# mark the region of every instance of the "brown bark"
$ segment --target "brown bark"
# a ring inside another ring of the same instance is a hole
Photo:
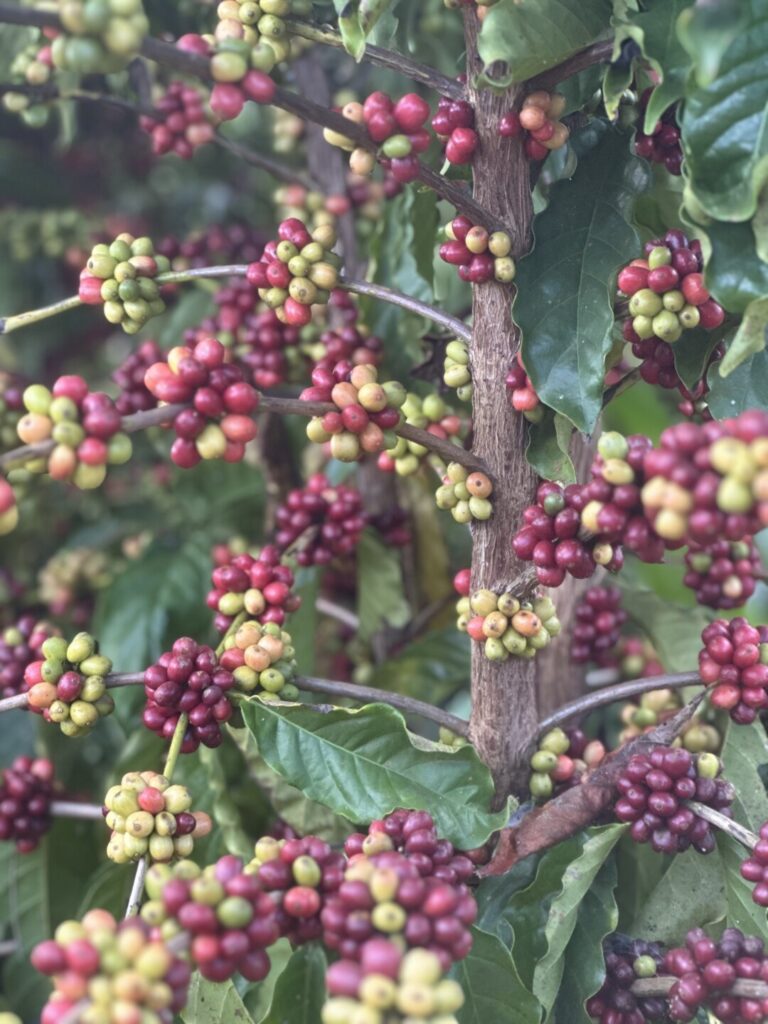
[[[511,541],[523,508],[532,500],[537,478],[525,459],[526,421],[513,410],[504,383],[520,339],[512,318],[512,288],[493,282],[473,288],[473,333],[470,351],[473,385],[473,453],[485,461],[494,479],[493,517],[473,527],[472,586],[502,590],[524,570],[512,552]],[[538,721],[534,664],[514,657],[500,663],[486,659],[479,645],[472,645],[472,708],[470,735],[479,755],[492,772],[496,789],[495,803],[500,806],[510,792],[523,792],[528,772],[527,763],[536,734]],[[501,138],[496,130],[501,116],[515,104],[515,89],[499,95],[490,90],[470,90],[475,109],[475,125],[480,142],[473,160],[474,197],[496,220],[509,226],[515,258],[528,251],[531,236],[532,204],[528,164],[519,141]],[[469,82],[480,67],[476,48],[477,19],[473,8],[465,12]]]

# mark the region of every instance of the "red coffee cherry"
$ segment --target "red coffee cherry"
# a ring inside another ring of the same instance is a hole
[[[759,711],[768,707],[768,663],[768,631],[766,627],[754,628],[743,616],[730,620],[718,619],[708,625],[702,632],[703,649],[699,655],[699,673],[703,682],[711,687],[710,700],[714,706],[729,711],[731,718],[740,724],[748,724],[755,720]]]
[[[354,551],[367,521],[363,508],[361,495],[354,487],[344,484],[333,487],[323,474],[313,474],[303,488],[289,492],[284,504],[278,507],[275,514],[276,524],[275,545],[280,552],[296,544],[296,559],[300,565],[326,565],[336,559],[351,555]]]
[[[14,841],[19,853],[28,853],[35,849],[42,838],[52,825],[50,807],[53,796],[54,767],[52,762],[46,759],[35,759],[25,756],[19,756],[0,774],[0,840]]]
[[[164,95],[152,105],[158,116],[143,116],[139,118],[140,128],[151,136],[153,152],[157,155],[172,152],[184,159],[190,159],[198,147],[212,140],[215,130],[205,110],[203,93],[195,87],[179,81],[169,83]]]

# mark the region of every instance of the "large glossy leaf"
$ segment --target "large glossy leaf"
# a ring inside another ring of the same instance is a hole
[[[581,901],[575,926],[564,955],[562,977],[557,995],[553,1019],[559,1024],[590,1024],[591,1019],[584,1008],[585,1001],[597,992],[604,980],[605,966],[602,944],[604,938],[615,930],[618,922],[618,912],[615,895],[617,876],[615,861],[611,859],[604,864]]]
[[[181,1013],[181,1017],[185,1024],[221,1024],[226,1021],[235,1024],[252,1024],[252,1020],[232,981],[217,983],[207,981],[196,972],[192,977],[186,1006]]]
[[[475,892],[478,908],[477,926],[485,931],[494,933],[508,946],[512,946],[513,936],[511,927],[504,915],[513,895],[531,885],[536,874],[539,858],[533,855],[516,862],[510,870],[499,876],[493,876],[482,879]]]
[[[526,459],[542,479],[556,480],[565,484],[576,482],[575,470],[569,454],[569,450],[573,429],[570,421],[558,413],[547,410],[541,422],[531,425],[529,429],[529,442],[526,451]]]
[[[749,358],[723,379],[716,371],[709,374],[710,389],[707,400],[714,416],[718,419],[734,416],[747,409],[768,409],[768,352],[762,351]]]
[[[752,301],[768,296],[768,264],[757,256],[755,236],[749,223],[738,223],[730,224],[713,222],[702,229],[705,233],[704,243],[712,249],[707,260],[706,276],[707,284],[719,302],[731,313],[743,313]]]
[[[384,705],[369,705],[357,711],[338,710],[325,714],[306,707],[274,707],[254,699],[241,705],[244,719],[257,741],[261,755],[270,766],[303,793],[353,822],[366,823],[402,806],[429,810],[435,819],[439,834],[463,848],[478,846],[506,821],[506,812],[488,812],[494,787],[489,773],[471,748],[463,748],[455,753],[423,752],[411,745],[401,714]]]
[[[751,898],[752,884],[744,880],[740,874],[740,865],[749,853],[741,844],[722,833],[718,832],[717,841],[722,866],[726,903],[726,922],[729,927],[736,927],[751,935],[756,935],[768,941],[768,924],[764,908],[757,905]]]
[[[445,629],[432,632],[408,645],[398,654],[376,667],[371,684],[384,689],[415,696],[435,704],[442,704],[459,690],[469,685],[470,663],[470,644],[467,636],[457,631],[453,625]]]
[[[340,33],[346,49],[357,61],[362,60],[365,50],[366,40],[378,21],[387,11],[392,4],[394,0],[334,0],[334,5],[338,15]]]
[[[580,916],[582,902],[625,829],[623,825],[613,824],[591,830],[579,856],[568,865],[562,877],[561,889],[551,902],[544,932],[547,945],[546,953],[536,964],[533,980],[533,992],[545,1008],[547,1021],[556,1000],[565,968],[564,955]],[[611,885],[608,892],[603,893],[605,899],[614,905],[609,916],[616,916]],[[616,872],[614,865],[612,873],[613,885],[615,885]]]
[[[479,53],[486,67],[499,60],[509,65],[506,74],[492,77],[495,85],[508,85],[512,82],[522,82],[558,64],[593,41],[610,27],[611,7],[610,0],[500,0],[489,11],[483,22],[478,41]]]
[[[465,1003],[457,1015],[460,1024],[533,1024],[540,1019],[541,1009],[535,998],[524,986],[509,951],[495,935],[473,928],[473,946],[468,956],[453,966],[451,974],[461,985],[465,995]]]
[[[590,127],[580,141],[594,145],[581,156],[574,179],[557,183],[552,190],[549,206],[534,220],[535,248],[519,265],[514,315],[523,332],[523,354],[525,366],[542,401],[571,420],[581,431],[590,432],[600,412],[605,359],[611,347],[615,273],[638,252],[639,239],[628,222],[634,197],[648,186],[649,177],[646,165],[630,154],[627,135],[598,123]]]
[[[295,951],[277,980],[269,1010],[259,1024],[320,1024],[322,1003],[325,997],[325,973],[327,965],[324,951],[318,943],[312,943]]]
[[[728,221],[743,221],[754,215],[758,194],[768,175],[768,133],[765,128],[768,109],[768,65],[764,59],[768,47],[768,10],[762,0],[745,0],[746,22],[720,59],[716,77],[704,86],[692,78],[688,84],[682,124],[682,135],[687,171],[695,198],[711,216]]]
[[[700,647],[700,634],[709,619],[701,607],[685,608],[676,606],[661,598],[653,591],[630,585],[625,587],[625,602],[631,617],[651,639],[666,670],[670,672],[690,671],[695,667]],[[621,585],[625,582],[620,578],[617,582]]]
[[[382,539],[368,529],[363,533],[357,548],[358,610],[359,620],[358,635],[362,641],[370,640],[372,636],[380,630],[403,627],[411,618],[411,610],[404,594],[399,549],[386,545]]]
[[[49,903],[49,868],[50,842],[47,838],[30,854],[19,854],[11,843],[0,844],[0,907],[3,911],[2,919],[11,939],[16,941],[18,948],[3,964],[2,987],[14,1010],[25,1019],[36,1020],[49,991],[49,984],[29,964],[29,953],[37,943],[51,936],[51,919]]]
[[[201,763],[205,770],[208,792],[216,825],[220,832],[224,847],[229,853],[242,857],[247,861],[252,857],[253,843],[249,838],[243,827],[240,812],[231,795],[224,769],[221,762],[221,748],[213,749],[201,747],[198,753]]]
[[[724,920],[727,910],[723,866],[718,852],[703,856],[691,849],[686,852],[667,859],[669,867],[633,922],[633,935],[642,935],[645,939],[674,944],[681,940],[691,927],[703,927]]]

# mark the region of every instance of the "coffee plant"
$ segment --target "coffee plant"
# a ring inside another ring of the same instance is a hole
[[[0,0],[0,943],[0,1024],[748,1024],[768,1020],[768,599],[763,562],[768,524],[768,247],[765,211],[768,11],[756,0]]]

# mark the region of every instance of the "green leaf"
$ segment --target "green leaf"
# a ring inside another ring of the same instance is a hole
[[[545,932],[547,952],[535,966],[532,991],[545,1008],[547,1021],[557,997],[565,967],[564,954],[574,932],[581,910],[582,902],[613,848],[625,830],[625,825],[613,824],[591,830],[580,855],[569,864],[562,877],[562,889],[551,902]],[[606,896],[614,904],[610,916],[616,917],[613,890],[616,879],[616,865],[612,865],[612,883]]]
[[[296,653],[296,662],[303,674],[312,675],[315,669],[317,621],[318,617],[316,604],[319,590],[320,576],[317,568],[299,567],[295,574],[294,592],[301,597],[302,602],[298,610],[291,614],[287,627],[291,635]]]
[[[321,1024],[321,1010],[325,997],[325,975],[327,964],[323,949],[318,943],[311,943],[295,951],[285,968],[278,977],[269,1010],[259,1024]]]
[[[768,46],[768,10],[762,0],[745,0],[746,21],[721,57],[716,77],[704,85],[689,79],[681,127],[689,183],[696,201],[712,216],[725,221],[745,221],[755,213],[758,195],[768,176],[768,132],[765,127],[768,107],[768,63],[764,60]]]
[[[220,831],[224,846],[227,852],[243,858],[247,861],[251,859],[253,852],[253,844],[243,827],[239,810],[231,796],[225,772],[221,763],[221,748],[211,749],[201,746],[198,753],[201,764],[204,768],[208,787],[212,801],[213,817]]]
[[[764,726],[758,720],[747,726],[735,724],[729,717],[726,725],[721,755],[724,776],[734,785],[736,792],[733,807],[735,820],[756,832],[768,818],[768,795],[760,780],[759,767],[768,764],[768,740]]]
[[[743,313],[751,302],[768,295],[768,264],[759,258],[756,251],[756,239],[749,223],[737,223],[731,224],[711,222],[701,230],[706,233],[703,242],[710,251],[707,258],[706,281],[709,288],[719,302],[731,313]]]
[[[470,646],[467,636],[451,626],[445,629],[432,632],[408,645],[398,654],[377,666],[371,681],[371,685],[387,690],[419,697],[441,705],[460,689],[468,685],[470,669]]]
[[[186,1007],[182,1010],[180,1015],[185,1024],[221,1024],[225,1022],[233,1024],[252,1024],[252,1020],[237,991],[231,980],[223,983],[216,983],[208,981],[195,972],[191,980]]]
[[[486,69],[497,60],[508,64],[507,74],[493,76],[493,86],[505,87],[514,82],[522,82],[560,63],[573,54],[588,45],[609,28],[612,10],[610,0],[500,0],[487,11],[478,39],[478,50]]]
[[[472,931],[473,945],[467,957],[453,966],[451,974],[461,985],[465,995],[465,1003],[457,1014],[459,1024],[532,1024],[540,1019],[541,1008],[533,995],[524,987],[511,955],[498,937],[474,927]]]
[[[338,15],[340,32],[346,49],[357,61],[361,60],[365,51],[366,40],[376,24],[392,4],[392,0],[334,0],[334,6]]]
[[[556,480],[566,484],[576,482],[575,470],[569,454],[570,444],[573,428],[569,420],[560,414],[547,409],[541,422],[533,424],[529,427],[529,440],[525,458],[541,478],[548,480]]]
[[[712,351],[721,340],[724,332],[722,330],[712,331],[697,328],[684,331],[682,336],[673,347],[673,351],[675,359],[675,368],[686,386],[692,389],[701,379]]]
[[[685,608],[674,605],[658,596],[654,591],[640,588],[620,578],[618,582],[625,594],[625,604],[632,620],[649,636],[666,670],[670,672],[690,671],[697,662],[701,632],[709,620],[703,608]]]
[[[764,351],[753,356],[743,363],[726,378],[714,372],[709,375],[710,390],[707,396],[707,401],[714,416],[718,419],[735,416],[747,409],[768,409],[768,353]]]
[[[367,705],[358,711],[336,710],[325,714],[303,706],[274,707],[255,699],[242,704],[243,718],[257,741],[261,755],[272,768],[312,799],[324,804],[353,822],[366,823],[402,806],[427,810],[434,816],[439,834],[465,849],[479,845],[506,821],[507,811],[488,812],[494,788],[490,774],[471,748],[465,747],[454,753],[425,753],[412,746],[401,715],[385,705]]]
[[[605,863],[581,901],[576,924],[565,952],[561,983],[557,995],[554,1018],[563,1024],[590,1024],[591,1019],[584,1007],[585,1001],[598,991],[605,977],[605,965],[602,944],[605,937],[615,931],[618,921],[618,912],[615,895],[617,876],[615,860]]]
[[[753,355],[764,351],[768,334],[768,296],[751,301],[744,312],[743,317],[723,359],[719,365],[719,373],[721,377],[726,377]]]
[[[495,933],[506,945],[511,946],[513,939],[512,927],[504,916],[513,895],[531,885],[536,874],[539,858],[534,854],[515,863],[510,870],[499,876],[492,876],[482,879],[475,892],[478,907],[477,926],[485,931]]]
[[[701,927],[723,921],[727,912],[723,867],[718,852],[703,856],[691,849],[666,860],[670,864],[659,883],[650,895],[633,923],[633,933],[649,940],[675,944],[693,927]]]
[[[523,360],[537,393],[546,405],[570,419],[580,431],[590,432],[601,410],[605,358],[611,349],[615,274],[638,250],[640,240],[628,221],[634,196],[648,186],[648,167],[630,154],[627,135],[596,122],[583,135],[583,142],[599,141],[581,157],[574,178],[554,185],[548,207],[534,220],[535,248],[519,265],[514,315],[523,332]]]
[[[29,965],[30,950],[39,942],[51,936],[51,922],[49,906],[49,869],[50,843],[47,837],[35,850],[27,854],[19,854],[11,844],[4,842],[0,848],[0,905],[4,912],[1,919],[18,945],[17,951],[2,964],[2,989],[15,1011],[24,1019],[37,1020],[49,990],[49,984]]]
[[[740,870],[741,862],[748,856],[748,852],[740,843],[721,832],[715,831],[722,866],[727,910],[726,915],[727,926],[739,928],[747,934],[760,936],[764,941],[768,940],[768,926],[765,909],[757,905],[751,898],[752,886],[741,877]]]
[[[195,327],[213,310],[212,293],[205,287],[191,288],[185,286],[169,313],[163,317],[161,327],[153,334],[161,348],[165,349],[180,344],[179,340],[187,329]]]
[[[366,642],[376,633],[387,628],[401,628],[411,619],[411,610],[404,594],[399,549],[387,545],[372,530],[365,530],[357,547],[358,611],[359,618],[358,637]]]
[[[643,5],[643,11],[631,14],[617,28],[617,42],[630,37],[637,43],[661,80],[651,95],[645,114],[644,130],[650,133],[663,112],[684,95],[685,80],[691,65],[691,60],[677,37],[676,30],[677,18],[694,0],[647,0]]]
[[[748,19],[748,14],[744,0],[718,0],[717,4],[706,5],[695,4],[681,13],[677,23],[677,36],[692,60],[697,82],[705,87],[717,77],[723,55],[740,32],[745,29]]]

